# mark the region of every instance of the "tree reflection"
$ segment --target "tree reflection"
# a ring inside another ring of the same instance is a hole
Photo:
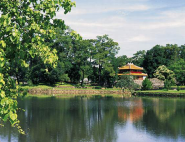
[[[140,99],[136,99],[130,102],[129,106],[124,106],[126,105],[120,106],[118,108],[118,116],[119,120],[124,121],[130,120],[129,121],[133,122],[140,121],[138,120],[142,119],[144,112],[143,105],[141,97]]]
[[[59,142],[63,141],[68,142],[74,141],[78,142],[82,140],[85,141],[109,142],[116,141],[116,135],[114,127],[117,121],[117,106],[113,104],[116,101],[112,100],[90,99],[91,100],[85,99],[58,99],[54,98],[50,99],[45,99],[41,101],[41,99],[33,98],[34,99],[27,100],[22,102],[21,106],[27,110],[19,114],[20,119],[22,123],[21,124],[28,134],[25,136],[15,133],[18,137],[20,142],[24,141],[27,142],[35,142],[33,141],[40,142],[42,141],[47,142]]]
[[[21,122],[21,125],[25,131],[26,131],[27,135],[19,135],[16,130],[12,128],[9,124],[6,124],[4,128],[0,128],[0,139],[4,139],[9,142],[12,140],[20,142],[63,142],[78,142],[82,141],[89,142],[87,141],[100,142],[116,142],[118,137],[117,133],[118,128],[124,129],[126,130],[130,128],[126,125],[128,121],[135,129],[131,132],[140,131],[144,131],[148,135],[153,135],[155,138],[160,137],[177,139],[179,137],[185,138],[185,125],[184,121],[185,115],[185,100],[177,99],[142,98],[120,99],[119,100],[113,99],[86,99],[88,98],[79,99],[75,98],[71,99],[47,98],[28,98],[23,101],[20,101],[20,107],[25,109],[25,112],[21,111],[19,114],[19,118]]]
[[[143,120],[136,123],[135,122],[135,126],[139,129],[147,130],[145,131],[157,137],[161,136],[176,139],[180,136],[181,136],[185,137],[185,125],[184,121],[185,115],[185,104],[184,102],[185,100],[175,99],[168,99],[156,98],[150,99],[152,98],[143,99],[144,103],[145,101],[145,113],[143,116]]]

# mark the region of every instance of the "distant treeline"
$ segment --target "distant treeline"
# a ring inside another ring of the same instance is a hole
[[[126,55],[115,57],[119,50],[119,45],[106,35],[99,36],[95,39],[82,40],[80,36],[75,36],[78,34],[73,34],[74,31],[68,27],[66,30],[60,29],[56,29],[56,36],[54,40],[45,40],[46,44],[57,51],[58,59],[55,69],[51,64],[43,63],[39,56],[35,56],[34,58],[28,57],[27,63],[29,64],[29,67],[23,67],[17,63],[17,61],[12,62],[10,73],[13,76],[17,79],[18,83],[22,82],[26,82],[30,84],[37,84],[42,83],[49,84],[53,84],[57,82],[64,82],[79,83],[84,84],[84,78],[88,78],[91,83],[103,86],[110,87],[114,86],[115,81],[118,79],[117,72],[118,74],[118,67],[122,66],[129,62],[131,62],[139,66],[144,67],[145,71],[149,76],[149,77],[153,77],[154,71],[161,65],[166,65],[167,67],[175,72],[177,81],[183,85],[185,82],[184,76],[185,72],[185,46],[169,45],[163,46],[157,45],[151,49],[147,51],[137,51],[132,58],[128,58]]]
[[[142,66],[145,70],[145,71],[148,75],[149,79],[150,78],[154,77],[154,72],[159,66],[164,65],[175,73],[175,77],[178,84],[180,85],[184,85],[185,83],[185,45],[179,46],[175,44],[174,45],[170,44],[165,45],[167,46],[163,46],[157,45],[155,46],[151,49],[146,52],[144,51],[139,51],[131,58],[133,63],[137,65]]]

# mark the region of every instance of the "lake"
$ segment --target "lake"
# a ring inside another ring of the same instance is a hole
[[[185,99],[175,98],[154,98],[136,97],[124,99],[106,98],[72,98],[68,99],[51,97],[49,98],[43,98],[29,97],[19,101],[19,106],[26,111],[19,111],[19,120],[21,121],[21,125],[26,134],[27,135],[20,135],[15,128],[11,128],[10,124],[6,124],[5,127],[0,127],[0,142],[124,142],[166,142],[164,141],[173,142],[185,142]]]

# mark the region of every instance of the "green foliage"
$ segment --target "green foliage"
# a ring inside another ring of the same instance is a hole
[[[175,83],[175,75],[173,71],[169,70],[166,66],[162,65],[163,66],[159,66],[156,70],[154,74],[154,76],[160,80],[164,80],[163,81],[167,80],[173,84]]]
[[[164,89],[168,90],[167,91],[171,88],[172,84],[169,80],[165,80],[164,83]]]
[[[10,71],[12,72],[14,66],[18,66],[27,67],[29,66],[28,58],[33,58],[37,56],[45,63],[55,66],[58,58],[55,49],[50,49],[46,44],[45,40],[49,39],[53,39],[55,36],[55,29],[58,25],[63,28],[65,27],[63,20],[54,19],[54,17],[61,6],[64,10],[64,14],[68,13],[75,4],[69,0],[49,0],[51,1],[46,0],[38,1],[39,0],[13,1],[1,0],[0,5],[0,10],[1,14],[0,21],[0,74],[0,119],[4,121],[4,122],[9,121],[12,125],[17,127],[20,133],[25,134],[19,125],[19,121],[17,118],[17,99],[18,95],[17,86],[15,86],[15,81],[10,76]],[[19,64],[15,65],[14,64]]]
[[[131,91],[131,93],[134,89],[135,90],[139,88],[139,85],[134,82],[133,77],[134,76],[122,75],[120,79],[121,80],[118,80],[117,84],[116,82],[116,87],[120,87],[122,89],[127,89]]]
[[[177,91],[180,91],[181,90],[180,86],[177,86]]]
[[[95,89],[102,89],[102,87],[100,86],[96,86]]]
[[[98,66],[98,81],[99,85],[103,85],[102,77],[102,73],[105,72],[109,74],[109,76],[114,76],[115,74],[114,68],[110,62],[115,56],[118,52],[119,48],[118,43],[113,41],[113,39],[109,38],[108,35],[105,35],[101,36],[97,36],[97,39],[93,41],[94,48],[93,53],[94,51],[92,58],[93,56],[94,64]]]
[[[117,67],[120,67],[125,65],[129,62],[131,62],[131,60],[125,55],[121,56],[120,56],[116,58]]]
[[[185,83],[185,63],[184,59],[181,59],[177,61],[172,64],[171,64],[169,68],[174,71],[175,75],[175,77],[178,83],[184,85]]]
[[[141,51],[137,51],[131,59],[131,62],[138,66],[141,66],[139,67],[143,66],[144,56],[146,55],[146,51],[144,50],[139,50]]]
[[[144,81],[143,79],[142,86],[142,90],[151,90],[152,88],[152,83],[147,77]]]
[[[147,51],[146,55],[144,57],[143,66],[145,69],[150,78],[154,77],[153,75],[155,71],[159,66],[164,65],[168,67],[175,61],[177,62],[181,55],[181,49],[175,44],[173,45],[169,44],[165,45],[167,46],[163,46],[157,45],[151,49]]]

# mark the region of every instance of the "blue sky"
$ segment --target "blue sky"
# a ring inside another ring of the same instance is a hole
[[[119,43],[120,49],[118,56],[125,55],[130,57],[139,50],[148,50],[157,44],[163,45],[170,44],[176,44],[181,45],[185,44],[185,0],[76,0],[76,8],[72,8],[72,11],[66,15],[64,15],[62,10],[57,13],[57,18],[64,19],[66,24],[76,31],[85,39],[92,39],[105,34],[108,34],[110,38]]]

